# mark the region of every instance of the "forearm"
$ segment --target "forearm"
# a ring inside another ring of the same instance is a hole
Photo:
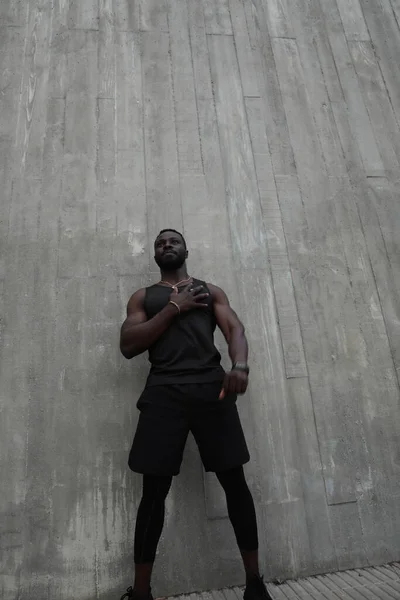
[[[152,318],[146,322],[126,327],[121,333],[120,347],[121,351],[125,358],[132,358],[148,350],[168,328],[177,315],[177,310],[174,305],[169,304]]]
[[[248,357],[248,345],[247,340],[245,335],[245,331],[243,327],[234,327],[230,332],[228,340],[228,349],[229,355],[233,364],[237,362],[243,363],[247,363]]]

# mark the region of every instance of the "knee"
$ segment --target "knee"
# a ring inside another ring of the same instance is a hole
[[[244,473],[242,466],[226,471],[221,472],[217,472],[216,475],[220,483],[224,490],[227,495],[234,494],[238,494],[243,491],[247,491],[248,488]]]
[[[164,502],[169,492],[171,485],[172,481],[172,477],[166,476],[155,476],[143,475],[143,488],[142,499],[148,502],[150,501],[155,502]]]

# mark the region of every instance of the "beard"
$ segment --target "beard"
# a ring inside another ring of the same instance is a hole
[[[170,254],[158,256],[155,256],[155,261],[159,268],[165,271],[175,271],[181,267],[185,262],[185,256],[180,254],[174,254]]]

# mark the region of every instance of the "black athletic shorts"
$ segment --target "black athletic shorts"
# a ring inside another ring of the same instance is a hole
[[[129,457],[129,466],[131,470],[142,474],[165,475],[173,476],[179,474],[184,449],[189,431],[191,431],[199,448],[201,459],[206,470],[215,472],[227,470],[244,464],[249,461],[249,454],[236,405],[236,395],[229,395],[220,401],[221,382],[199,384],[171,384],[146,387],[136,404],[141,413]]]

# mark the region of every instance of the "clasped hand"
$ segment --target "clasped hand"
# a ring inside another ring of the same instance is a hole
[[[229,394],[238,394],[240,395],[245,393],[248,385],[248,375],[245,371],[237,370],[233,369],[225,374],[223,386],[219,398],[222,399]]]

